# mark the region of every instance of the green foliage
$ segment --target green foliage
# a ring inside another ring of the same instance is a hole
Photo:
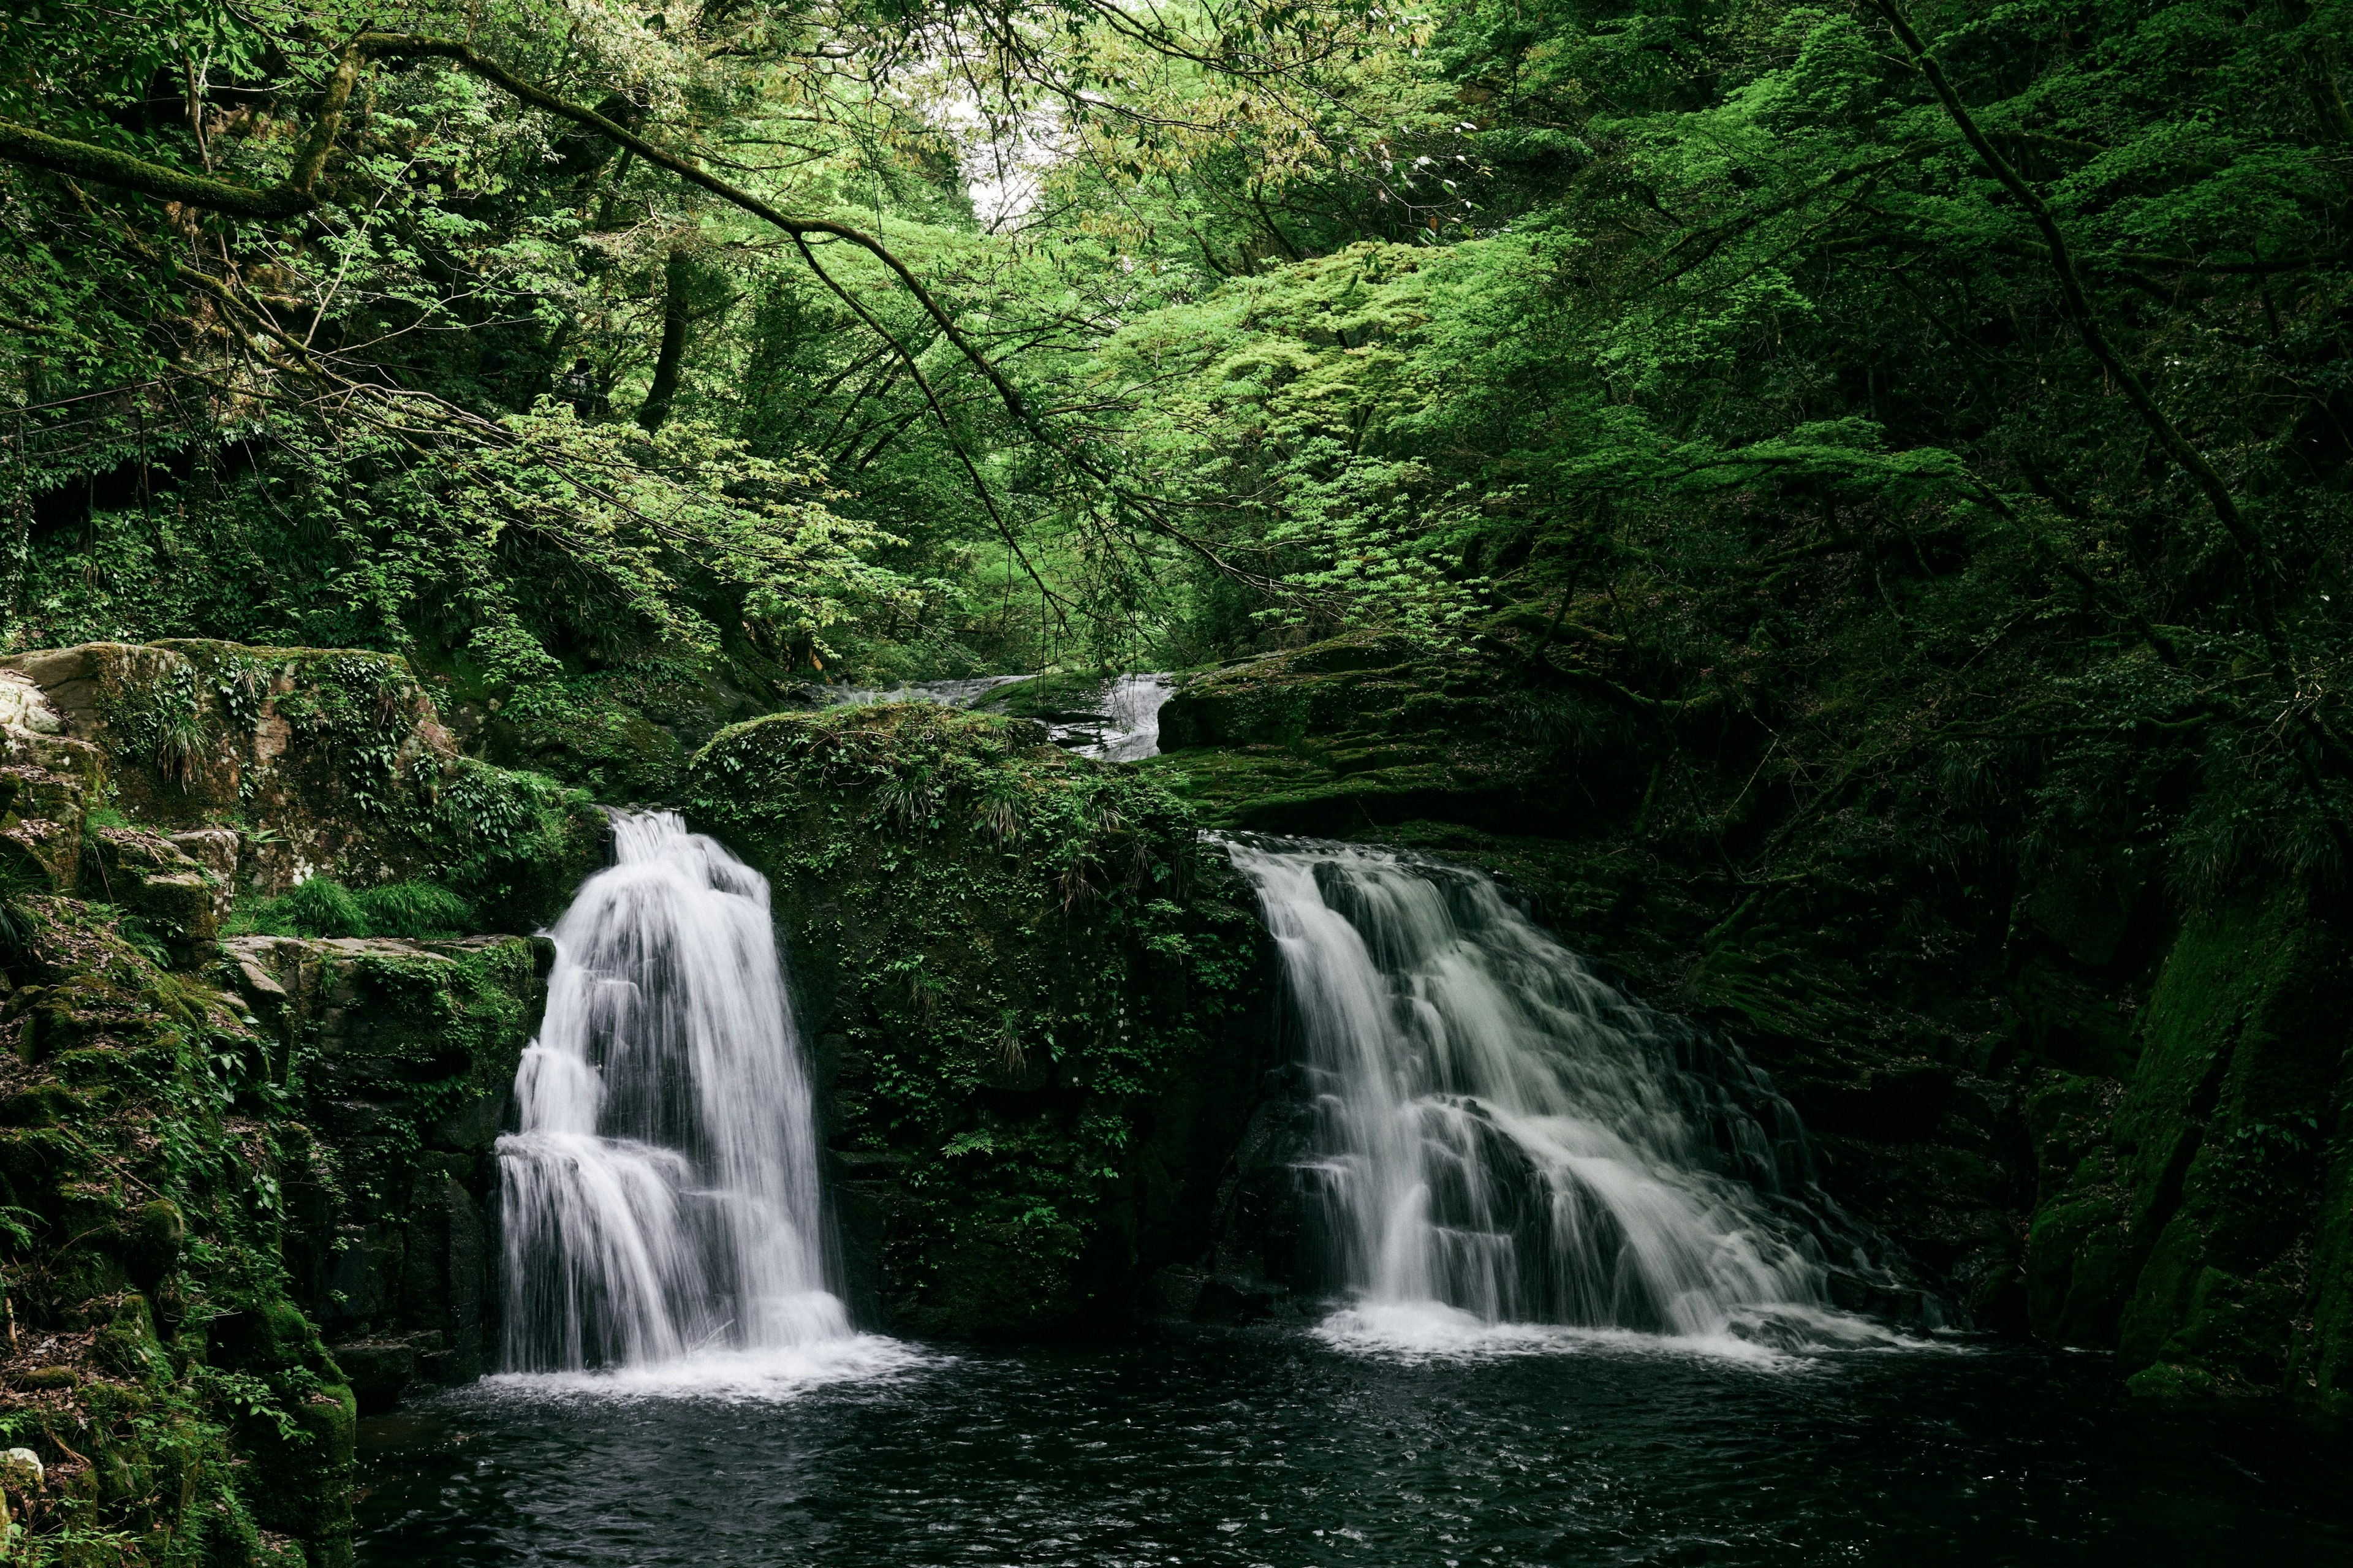
[[[253,909],[239,923],[259,934],[321,937],[360,937],[372,934],[366,914],[352,892],[328,877],[311,877],[280,895]]]
[[[471,907],[461,897],[437,883],[411,880],[383,885],[359,893],[354,901],[371,935],[410,938],[448,937],[468,934],[474,928]]]
[[[442,885],[419,879],[390,883],[355,892],[329,878],[315,875],[279,896],[238,911],[234,925],[237,931],[268,935],[336,938],[372,937],[430,938],[465,935],[476,928],[471,906],[461,897]]]

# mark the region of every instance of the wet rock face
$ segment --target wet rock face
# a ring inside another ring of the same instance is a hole
[[[2041,1183],[2029,1243],[2031,1307],[2035,1331],[2055,1341],[2116,1348],[2138,1391],[2158,1394],[2287,1393],[2333,1411],[2353,1407],[2353,1159],[2343,1142],[2347,1059],[2353,1034],[2342,1002],[2353,982],[2353,939],[2340,918],[2290,891],[2252,896],[2190,918],[2170,948],[2131,1036],[2135,1060],[2116,1078],[2049,1070],[2036,1083],[2030,1106]]]
[[[1626,716],[1576,691],[1535,689],[1480,655],[1439,658],[1398,637],[1367,632],[1190,677],[1159,710],[1160,759],[1148,764],[1214,823],[1279,833],[1347,837],[1370,826],[1427,817],[1523,833],[1557,826],[1640,789],[1641,780],[1604,740],[1625,725]]]
[[[103,752],[96,745],[57,733],[59,721],[28,681],[0,670],[0,867],[16,879],[57,892],[73,893],[79,880],[81,834],[107,776]]]
[[[173,1561],[252,1561],[269,1531],[301,1539],[311,1562],[347,1560],[351,1443],[343,1377],[310,1322],[274,1289],[278,1217],[272,1181],[301,1158],[258,1110],[283,1067],[237,1000],[196,973],[164,971],[161,946],[118,934],[135,919],[120,907],[18,892],[0,1029],[14,1048],[0,1059],[0,1195],[23,1228],[7,1241],[13,1334],[0,1351],[0,1379],[44,1469],[41,1494],[22,1522],[36,1533],[119,1531],[185,1547]],[[214,1405],[188,1392],[207,1377],[232,1379],[251,1396],[247,1405]],[[130,860],[184,874],[153,843],[116,843]],[[288,1426],[251,1415],[251,1398],[283,1409]]]
[[[386,1407],[410,1381],[457,1383],[480,1376],[496,1337],[495,1260],[489,1237],[496,1181],[491,1146],[504,1121],[515,1068],[539,1015],[554,948],[543,938],[488,937],[451,941],[241,937],[224,943],[241,996],[287,1049],[307,1058],[305,1121],[335,1156],[336,1180],[292,1184],[286,1195],[293,1226],[284,1253],[298,1300],[330,1340],[340,1364],[349,1345],[355,1367],[346,1366],[364,1408]]]
[[[90,836],[89,858],[98,886],[91,889],[143,922],[174,954],[179,964],[186,966],[217,936],[219,921],[231,898],[227,882],[185,852],[175,841],[139,828],[100,827]]]

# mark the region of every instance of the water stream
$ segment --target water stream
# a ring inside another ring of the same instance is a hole
[[[1159,710],[1175,690],[1175,678],[1158,673],[1125,673],[1111,679],[1101,688],[1099,710],[1067,715],[1050,724],[1050,737],[1081,755],[1109,761],[1136,761],[1158,755]]]
[[[2124,1398],[2106,1358],[1894,1337],[1825,1306],[1825,1277],[1856,1268],[1812,1194],[1802,1131],[1763,1074],[1724,1045],[1612,990],[1478,873],[1370,847],[1256,838],[1231,844],[1281,948],[1314,1103],[1314,1153],[1303,1165],[1332,1273],[1350,1304],[1316,1328],[1166,1329],[1117,1344],[929,1348],[853,1334],[829,1281],[809,1096],[760,878],[672,816],[617,817],[617,863],[589,881],[560,924],[546,1023],[518,1073],[522,1128],[501,1141],[507,1373],[360,1424],[359,1561],[368,1568],[825,1564],[837,1568],[1017,1564],[1039,1568],[1479,1568],[1564,1563],[1928,1564],[2353,1561],[2344,1438],[2250,1413],[2170,1410]]]
[[[1374,846],[1250,837],[1229,845],[1233,862],[1255,885],[1278,947],[1314,1112],[1316,1155],[1302,1171],[1329,1275],[1354,1300],[1326,1329],[1338,1336],[1423,1341],[1533,1323],[1782,1343],[1884,1340],[1884,1331],[1828,1310],[1828,1258],[1803,1215],[1808,1159],[1799,1121],[1765,1076],[1727,1046],[1618,993],[1508,900],[1484,873]]]
[[[616,864],[589,879],[553,931],[558,951],[543,1024],[517,1071],[520,1130],[499,1140],[504,1303],[501,1365],[511,1373],[647,1367],[712,1351],[783,1352],[848,1341],[851,1330],[842,1302],[829,1288],[810,1088],[780,971],[765,880],[708,837],[688,833],[676,815],[656,812],[615,816]]]

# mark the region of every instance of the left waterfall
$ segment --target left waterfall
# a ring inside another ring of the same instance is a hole
[[[499,1139],[504,1290],[501,1362],[508,1372],[570,1371],[655,1364],[708,1350],[781,1350],[850,1334],[844,1303],[829,1288],[811,1090],[781,971],[765,879],[709,837],[690,833],[674,813],[617,814],[615,864],[588,880],[552,932],[558,951],[542,1032],[523,1054],[515,1083],[520,1129]]]

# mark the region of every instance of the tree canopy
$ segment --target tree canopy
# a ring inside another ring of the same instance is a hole
[[[1450,0],[1411,12],[1359,0],[827,0],[612,7],[587,0],[406,5],[39,0],[0,22],[0,439],[14,499],[4,604],[11,646],[184,634],[396,649],[470,691],[563,709],[660,684],[916,678],[1062,665],[1186,666],[1360,625],[1509,650],[1532,679],[1624,718],[1749,736],[1757,791],[1659,806],[1710,844],[1771,798],[1829,821],[1873,778],[1960,825],[1972,792],[2010,792],[2041,832],[2131,776],[2171,780],[2168,866],[2186,878],[2347,861],[2348,300],[2353,163],[2342,4]]]

